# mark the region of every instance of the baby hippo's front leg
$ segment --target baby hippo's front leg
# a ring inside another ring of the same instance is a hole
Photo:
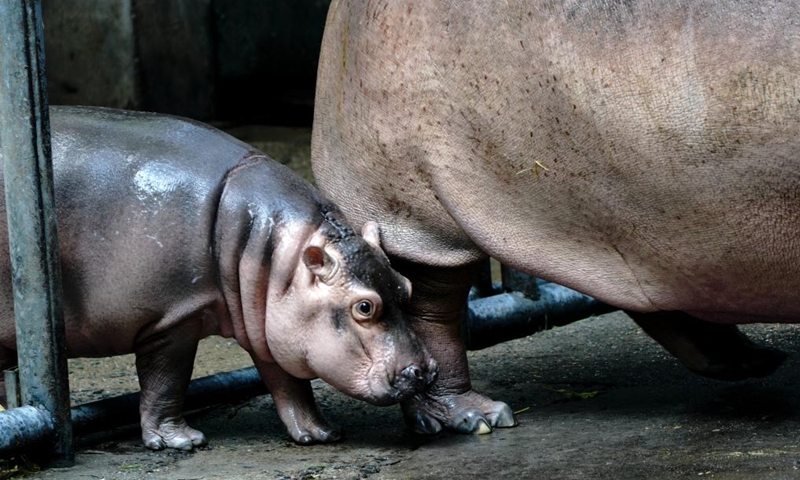
[[[197,332],[201,331],[195,322],[185,321],[168,330],[148,338],[136,347],[136,365],[141,390],[140,407],[142,438],[146,447],[155,450],[170,448],[189,451],[195,447],[205,445],[206,439],[203,433],[188,426],[182,412],[186,393],[190,381],[199,339]]]
[[[340,429],[327,422],[320,413],[317,408],[309,380],[302,380],[288,374],[277,364],[258,360],[253,356],[254,362],[268,390],[271,394],[280,418],[287,428],[289,434],[296,443],[304,445],[334,442],[342,438]]]

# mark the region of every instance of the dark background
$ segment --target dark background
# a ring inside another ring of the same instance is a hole
[[[50,104],[96,105],[176,114],[201,120],[300,126],[310,126],[313,112],[313,99],[318,56],[329,0],[43,0],[46,58]]]

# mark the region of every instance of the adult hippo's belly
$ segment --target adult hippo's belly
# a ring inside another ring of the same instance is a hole
[[[317,182],[356,225],[374,217],[381,223],[385,248],[414,285],[411,314],[441,365],[437,387],[405,404],[406,413],[420,431],[434,431],[443,426],[473,431],[514,423],[505,406],[472,392],[456,322],[467,293],[471,267],[486,253],[515,268],[570,287],[631,312],[644,328],[693,369],[715,376],[706,354],[724,342],[729,352],[756,351],[732,324],[759,321],[792,321],[800,316],[800,4],[774,1],[485,1],[467,2],[334,2],[328,17],[319,72],[312,154]],[[736,377],[766,373],[746,366]]]

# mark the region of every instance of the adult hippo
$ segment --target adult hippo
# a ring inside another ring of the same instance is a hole
[[[509,408],[472,391],[458,325],[475,264],[488,254],[513,267],[572,288],[629,311],[646,330],[693,369],[711,376],[734,379],[767,374],[780,363],[781,354],[756,347],[739,333],[734,323],[794,321],[800,312],[800,3],[775,1],[672,0],[391,1],[340,1],[331,4],[319,68],[312,154],[317,182],[356,225],[375,218],[383,227],[383,244],[397,268],[413,282],[415,294],[408,311],[442,369],[433,389],[404,403],[405,416],[417,431],[437,432],[442,426],[473,433],[515,424]]]
[[[411,292],[409,282],[392,269],[379,245],[376,224],[366,223],[361,238],[347,225],[338,209],[296,174],[243,143],[207,125],[170,116],[98,108],[54,107],[51,112],[54,183],[68,355],[97,357],[134,353],[141,390],[140,410],[143,441],[148,448],[191,449],[206,442],[204,435],[188,426],[181,413],[199,339],[215,334],[234,338],[251,355],[293,440],[303,444],[338,440],[339,432],[318,413],[309,380],[317,376],[352,396],[376,404],[393,404],[424,388],[436,373],[436,364],[400,313]],[[9,255],[0,255],[0,368],[11,368],[17,361]],[[0,194],[0,249],[8,251],[5,202]]]

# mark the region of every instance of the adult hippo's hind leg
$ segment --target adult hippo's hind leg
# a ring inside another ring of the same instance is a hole
[[[206,439],[202,432],[189,427],[182,414],[185,396],[191,377],[195,357],[198,345],[200,327],[197,322],[187,320],[166,331],[148,338],[135,347],[137,371],[141,390],[140,399],[140,409],[142,436],[145,446],[154,450],[169,448],[189,451],[195,447],[205,445]]]
[[[408,309],[409,318],[414,329],[423,340],[440,367],[438,377],[428,390],[403,402],[402,407],[407,424],[417,433],[434,434],[445,428],[463,433],[489,433],[495,427],[512,427],[517,425],[513,412],[505,403],[493,401],[487,397],[472,390],[470,379],[465,346],[460,335],[459,322],[475,270],[474,266],[446,269],[392,261],[395,268],[412,282],[413,292]]]
[[[764,377],[774,372],[786,358],[786,354],[777,349],[756,345],[738,330],[737,325],[712,323],[697,319],[683,312],[672,311],[648,313],[626,312],[643,330],[683,363],[688,368],[698,374],[715,379],[731,381]]]

